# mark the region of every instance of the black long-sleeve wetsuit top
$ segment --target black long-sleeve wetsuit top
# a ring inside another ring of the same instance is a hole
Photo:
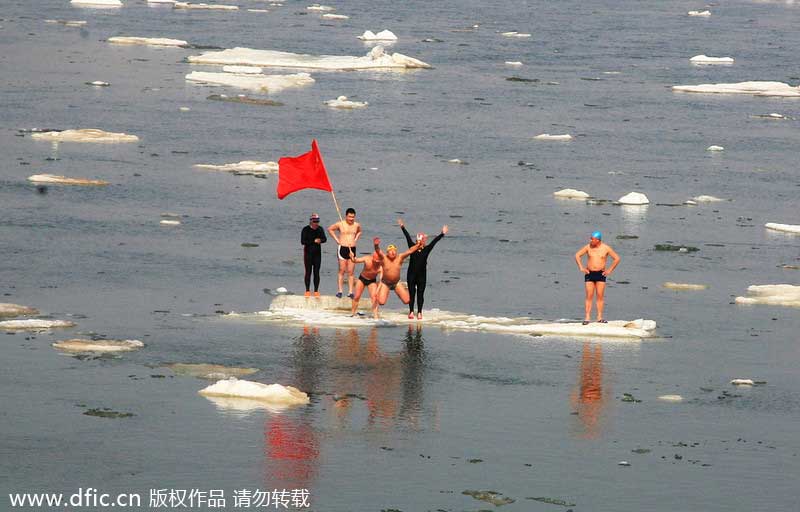
[[[417,275],[426,273],[427,260],[430,253],[438,241],[444,237],[444,233],[440,233],[428,244],[422,249],[416,251],[410,255],[407,275]],[[412,247],[417,243],[412,238],[404,226],[401,227],[410,249]]]
[[[321,244],[317,244],[313,241],[318,237],[322,243],[326,243],[327,239],[324,229],[320,226],[313,230],[308,224],[301,230],[301,243],[309,254],[321,253]]]

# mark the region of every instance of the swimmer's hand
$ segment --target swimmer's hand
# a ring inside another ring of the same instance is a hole
[[[380,239],[379,237],[375,237],[373,240],[373,245],[380,245],[381,240]]]
[[[403,227],[405,227],[405,225],[402,219],[400,218],[398,218],[397,221],[398,225],[402,228]]]
[[[591,272],[587,269],[589,268],[582,267],[581,270],[584,274],[588,274]]]
[[[449,230],[448,225],[444,225],[442,228],[441,232],[446,235],[447,234]]]

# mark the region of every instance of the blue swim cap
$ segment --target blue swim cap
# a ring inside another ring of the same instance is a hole
[[[600,231],[596,231],[591,234],[591,237],[600,240],[602,239],[602,234]]]

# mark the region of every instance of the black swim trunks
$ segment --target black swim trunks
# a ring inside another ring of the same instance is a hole
[[[603,270],[597,271],[591,271],[587,274],[585,274],[585,282],[606,282],[606,276],[603,275]]]
[[[399,283],[397,282],[392,284],[384,283],[388,288],[390,290],[395,290],[395,289]]]
[[[376,278],[368,279],[364,277],[361,275],[359,275],[358,278],[365,286],[369,286],[371,284],[375,284],[376,282]]]
[[[344,260],[349,260],[350,258],[350,251],[352,251],[352,253],[355,257],[357,255],[355,246],[351,247],[341,246],[339,246],[339,259]]]

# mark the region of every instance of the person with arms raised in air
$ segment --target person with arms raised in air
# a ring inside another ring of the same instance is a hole
[[[404,304],[408,304],[410,299],[408,291],[400,282],[402,264],[405,259],[421,247],[421,242],[418,242],[405,252],[401,253],[397,253],[397,247],[393,244],[388,245],[386,253],[383,259],[383,269],[382,280],[377,290],[377,301],[379,305],[384,305],[388,299],[389,291],[394,290],[397,295]]]
[[[304,281],[305,285],[305,298],[311,295],[310,288],[311,276],[313,270],[314,286],[314,297],[320,297],[319,291],[321,256],[321,245],[327,241],[327,238],[324,231],[320,226],[320,218],[318,214],[314,213],[310,216],[309,225],[305,226],[301,232],[301,243],[303,246],[305,271]]]
[[[349,290],[348,297],[352,299],[354,296],[353,292],[354,288],[354,278],[353,274],[355,265],[350,258],[350,254],[356,254],[356,244],[362,233],[361,225],[355,221],[356,213],[353,208],[348,208],[346,211],[345,219],[335,223],[327,229],[330,234],[338,244],[338,255],[339,267],[337,281],[338,287],[337,298],[341,298],[343,294],[343,279],[346,272],[348,279]]]
[[[427,279],[427,263],[428,257],[433,248],[448,232],[448,226],[444,225],[440,233],[432,240],[430,244],[427,244],[427,235],[424,233],[418,233],[416,239],[421,245],[410,257],[407,273],[407,278],[408,290],[410,295],[408,319],[413,319],[415,302],[417,306],[417,319],[422,320],[422,311],[424,303],[424,296]],[[398,219],[398,224],[401,228],[408,244],[409,248],[415,245],[411,236],[408,232],[402,219]]]
[[[354,296],[352,300],[351,316],[356,316],[359,302],[366,286],[371,302],[371,307],[374,317],[378,318],[377,305],[377,283],[380,278],[384,256],[380,249],[380,239],[376,237],[373,241],[374,245],[374,252],[367,256],[356,258],[354,253],[351,253],[351,260],[354,264],[363,263],[363,267],[356,284]]]
[[[602,241],[602,234],[599,230],[591,234],[590,242],[578,251],[575,255],[575,260],[580,271],[584,273],[585,285],[585,317],[582,325],[589,325],[592,302],[596,296],[597,321],[601,323],[608,323],[604,318],[604,294],[606,283],[606,278],[613,272],[620,262],[620,258],[614,250]],[[610,255],[613,261],[611,267],[606,270],[607,260]],[[587,255],[587,266],[583,266],[582,259],[583,255]]]

